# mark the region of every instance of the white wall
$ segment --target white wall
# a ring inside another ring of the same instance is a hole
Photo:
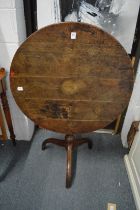
[[[49,25],[55,23],[60,22],[60,9],[59,0],[43,0],[41,1],[37,0],[37,15],[38,29],[39,29],[47,25]]]
[[[15,103],[15,102],[12,96],[9,85],[9,80],[8,76],[10,69],[10,65],[13,57],[17,49],[20,45],[26,38],[25,20],[24,16],[23,1],[21,0],[0,0],[0,67],[4,67],[6,69],[7,73],[7,95],[10,107],[12,118],[14,129],[15,134],[17,140],[29,140],[32,136],[34,128],[34,123],[32,122],[25,116],[23,114]]]
[[[133,91],[128,108],[124,122],[121,135],[122,141],[124,146],[127,147],[127,135],[131,125],[133,121],[135,121],[140,120],[140,61],[139,64],[138,69],[134,85]]]

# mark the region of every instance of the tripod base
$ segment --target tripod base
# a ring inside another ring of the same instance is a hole
[[[53,138],[46,139],[42,144],[42,150],[45,150],[47,148],[47,144],[50,143],[56,144],[56,145],[60,146],[65,147],[65,148],[67,151],[67,160],[66,177],[66,188],[70,188],[72,183],[73,172],[72,168],[73,169],[72,165],[73,161],[73,154],[74,148],[78,147],[78,146],[83,144],[86,143],[88,144],[88,148],[91,149],[92,147],[92,141],[88,139],[82,138],[84,139],[75,139],[74,135],[66,135],[65,138],[65,140],[61,140]]]

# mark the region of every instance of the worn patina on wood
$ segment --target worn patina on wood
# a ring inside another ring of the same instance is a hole
[[[38,125],[51,130],[68,134],[63,141],[57,139],[51,138],[45,140],[42,145],[42,150],[46,149],[48,143],[52,143],[66,148],[67,152],[66,185],[68,189],[71,185],[73,172],[72,168],[73,156],[73,149],[82,144],[88,144],[88,148],[92,149],[92,142],[88,139],[75,139],[74,134],[80,132],[90,132],[104,127],[115,119],[124,109],[127,105],[131,94],[133,84],[131,62],[125,51],[119,43],[111,36],[100,29],[88,24],[80,23],[62,23],[49,26],[42,29],[30,36],[21,46],[16,53],[12,62],[10,73],[11,87],[15,100],[23,112]]]
[[[117,118],[127,105],[131,94],[133,82],[131,63],[129,58],[122,46],[111,36],[100,29],[91,25],[80,23],[62,23],[48,26],[32,34],[20,47],[17,51],[12,62],[10,76],[11,86],[12,92],[17,103],[24,113],[37,124],[45,128],[56,131],[65,133],[90,132],[104,127]],[[71,39],[71,32],[76,32],[76,39]]]

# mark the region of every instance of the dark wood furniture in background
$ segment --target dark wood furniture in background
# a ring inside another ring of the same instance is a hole
[[[16,143],[15,140],[15,136],[12,123],[10,111],[6,95],[6,86],[5,81],[6,73],[4,68],[1,68],[0,71],[0,96],[2,104],[2,109],[3,107],[4,114],[6,121],[10,134],[10,138],[15,146]],[[7,136],[6,129],[4,122],[4,120],[1,108],[0,106],[0,126],[2,133],[2,140],[5,141],[7,140]]]
[[[127,137],[127,141],[129,149],[130,149],[134,140],[136,134],[139,130],[139,125],[140,121],[133,121],[129,130]]]
[[[119,116],[127,105],[131,94],[133,83],[133,74],[130,60],[122,46],[110,35],[98,28],[84,23],[61,23],[48,26],[31,35],[20,47],[17,51],[13,59],[10,72],[10,77],[11,89],[15,99],[20,108],[29,118],[42,127],[58,132],[67,133],[66,137],[64,141],[56,139],[48,139],[43,142],[42,149],[45,149],[48,143],[53,143],[67,148],[67,164],[66,187],[70,187],[72,182],[72,155],[74,147],[84,143],[88,143],[89,148],[93,147],[91,141],[86,139],[78,140],[75,139],[75,134],[80,133],[91,132],[106,126]]]

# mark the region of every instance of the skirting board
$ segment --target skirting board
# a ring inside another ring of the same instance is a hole
[[[134,199],[136,207],[137,210],[140,210],[140,197],[138,192],[136,183],[133,175],[133,171],[132,171],[128,156],[129,155],[125,155],[124,158],[124,160],[128,176],[130,184]]]

